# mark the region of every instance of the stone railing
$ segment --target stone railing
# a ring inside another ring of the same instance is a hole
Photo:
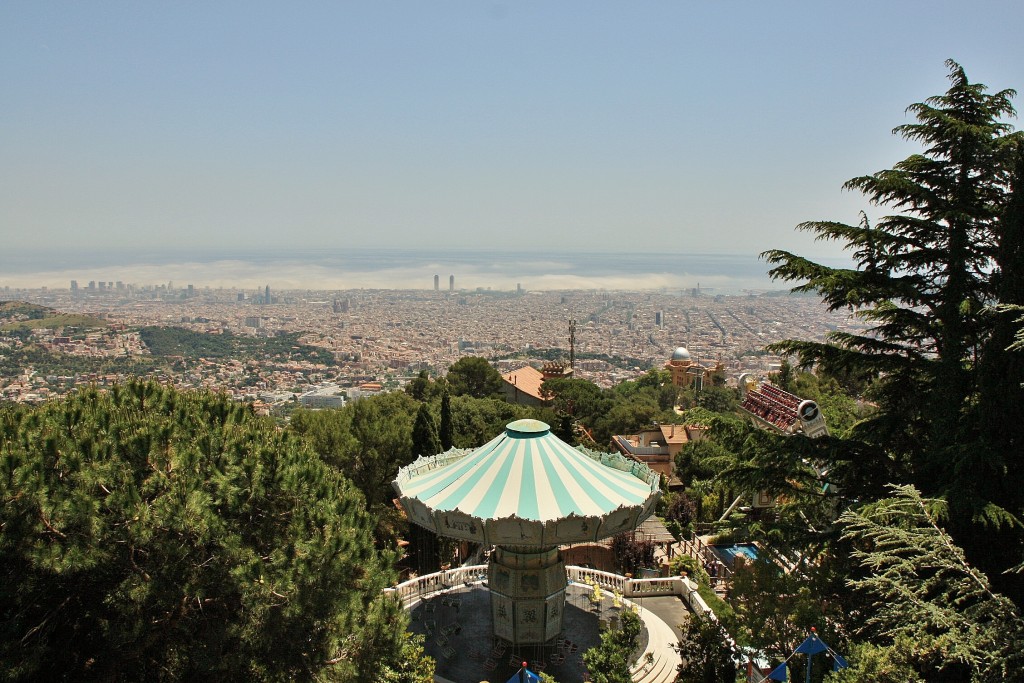
[[[594,583],[607,590],[616,591],[625,596],[630,579],[621,575],[589,568],[572,565],[566,566],[568,581],[579,584],[589,584]]]
[[[616,592],[627,598],[675,595],[680,596],[694,609],[703,612],[709,610],[696,591],[696,584],[684,577],[672,577],[637,579],[589,568],[570,565],[566,567],[568,580],[573,583],[582,584],[595,583],[607,591]],[[385,589],[386,593],[396,594],[406,607],[411,607],[422,597],[461,586],[484,582],[487,578],[487,565],[473,565],[446,570],[414,578],[391,588]]]
[[[631,579],[628,583],[624,597],[634,597],[682,595],[686,592],[682,577],[674,577]]]
[[[385,589],[385,593],[395,593],[407,608],[412,606],[416,601],[424,596],[443,591],[462,585],[468,585],[487,581],[487,565],[472,565],[442,571],[414,578],[391,588]]]
[[[696,582],[684,576],[681,580],[685,592],[680,594],[682,599],[695,614],[702,614],[716,621],[717,617],[698,592],[698,587]]]

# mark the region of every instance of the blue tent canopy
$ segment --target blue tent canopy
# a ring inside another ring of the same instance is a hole
[[[538,674],[534,673],[524,666],[505,682],[508,683],[540,683],[541,680]]]
[[[811,655],[817,654],[828,649],[828,648],[816,635],[812,634],[801,643],[795,650],[796,653]]]

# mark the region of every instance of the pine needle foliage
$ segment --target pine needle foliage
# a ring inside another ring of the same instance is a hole
[[[442,446],[437,427],[429,406],[425,403],[421,403],[418,409],[412,432],[412,453],[423,456],[431,456],[442,452]]]
[[[852,253],[855,268],[830,268],[780,249],[764,252],[774,278],[797,283],[793,291],[817,292],[832,310],[850,308],[871,326],[865,334],[835,332],[824,342],[788,340],[773,346],[774,351],[798,355],[801,366],[819,365],[831,371],[881,377],[874,397],[882,410],[855,433],[914,459],[923,479],[948,487],[956,476],[942,465],[948,454],[940,451],[972,437],[969,429],[956,429],[977,385],[977,355],[992,331],[992,320],[985,308],[997,299],[1001,248],[1004,244],[1005,221],[1001,220],[1012,186],[1014,152],[1022,138],[1005,120],[1014,115],[1012,89],[990,93],[984,84],[970,82],[960,64],[948,60],[950,90],[907,108],[917,121],[896,127],[893,133],[923,145],[924,150],[880,172],[851,179],[843,187],[862,192],[872,204],[895,211],[872,224],[865,213],[855,226],[828,220],[805,222],[797,227],[824,241],[837,241]]]
[[[872,608],[865,616],[864,631],[878,641],[912,643],[917,664],[927,680],[1024,681],[1021,671],[1024,664],[1024,621],[1013,601],[993,591],[986,575],[968,563],[964,553],[938,523],[947,505],[940,500],[924,498],[912,486],[893,486],[892,497],[882,499],[857,511],[848,511],[839,519],[845,528],[845,537],[854,544],[853,556],[865,572],[862,577],[849,580],[850,586],[869,595]]]
[[[391,578],[391,558],[374,549],[371,518],[358,491],[298,439],[222,395],[176,391],[158,384],[137,382],[103,391],[91,388],[36,408],[8,407],[0,413],[0,680],[354,680],[361,667],[359,642],[373,614],[366,609]]]
[[[910,483],[929,496],[945,498],[949,504],[949,531],[967,553],[1016,604],[1024,604],[1024,581],[1003,572],[1019,562],[1024,515],[1024,476],[1015,459],[1024,443],[1024,408],[1019,395],[1024,376],[1024,361],[1007,348],[1013,343],[1013,315],[999,305],[1024,305],[1024,252],[1021,248],[1024,133],[1012,129],[1014,90],[990,91],[985,85],[970,81],[961,65],[947,60],[949,86],[945,93],[908,106],[912,122],[896,127],[893,133],[922,146],[920,151],[886,169],[851,179],[843,187],[863,193],[869,203],[890,213],[872,222],[865,213],[855,225],[823,219],[798,225],[821,240],[838,242],[852,254],[852,268],[831,268],[782,250],[764,252],[774,278],[794,283],[796,291],[816,292],[832,310],[848,309],[868,324],[864,332],[835,331],[824,341],[787,340],[769,347],[779,353],[796,355],[799,365],[871,382],[867,397],[878,409],[848,429],[843,447],[853,465],[864,455],[870,467],[863,484],[840,490],[860,502],[878,497],[872,490],[890,482]],[[1007,554],[982,541],[981,533],[1001,533],[1000,546],[1015,549]]]

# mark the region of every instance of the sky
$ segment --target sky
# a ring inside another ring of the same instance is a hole
[[[946,91],[947,57],[962,63],[969,77],[994,89],[1024,88],[1024,2],[881,1],[499,2],[57,2],[11,0],[0,4],[0,237],[7,249],[232,249],[398,247],[418,249],[565,250],[694,253],[754,253],[777,247],[810,256],[838,256],[840,248],[793,230],[803,220],[857,221],[859,211],[885,214],[840,186],[851,177],[887,168],[918,148],[891,135],[892,128],[908,121],[906,105]]]

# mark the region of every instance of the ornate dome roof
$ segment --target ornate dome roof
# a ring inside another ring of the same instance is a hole
[[[691,360],[691,356],[688,350],[684,347],[677,347],[674,351],[671,358],[672,361],[687,361]]]

